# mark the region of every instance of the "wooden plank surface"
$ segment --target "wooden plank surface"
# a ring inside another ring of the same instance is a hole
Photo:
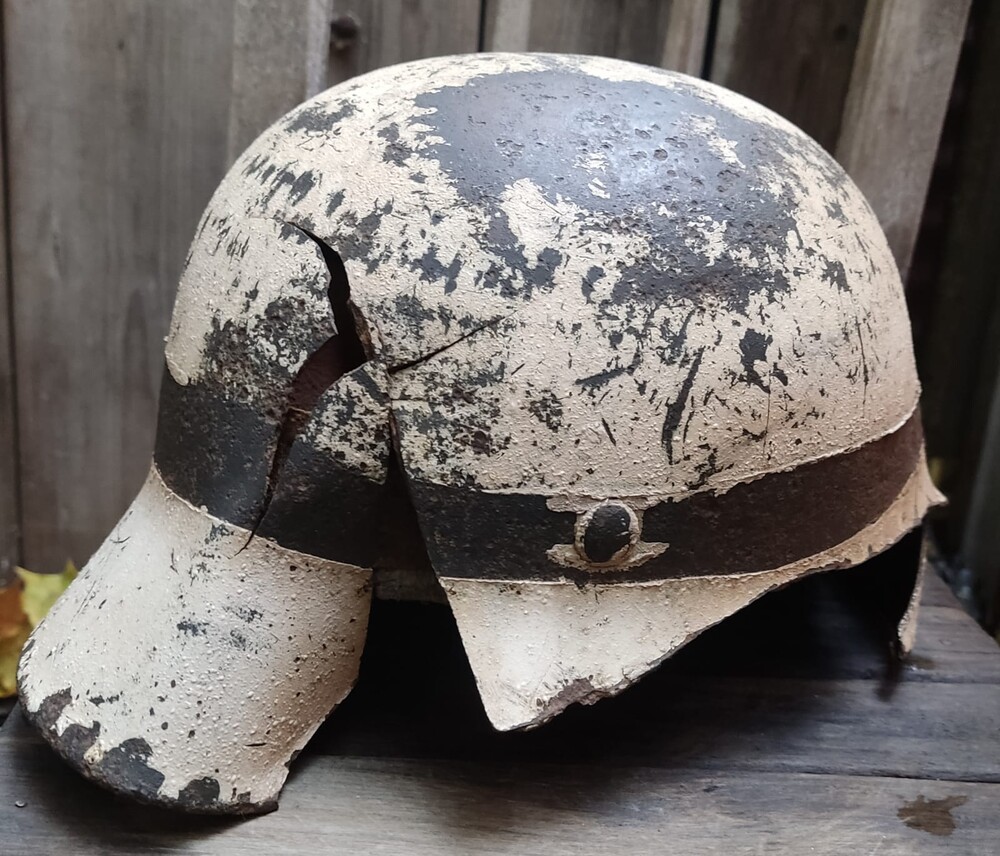
[[[795,123],[831,151],[836,145],[842,109],[846,96],[866,0],[814,0],[792,4],[784,0],[721,0],[711,73],[712,80],[762,103]]]
[[[894,684],[885,677],[882,643],[865,630],[858,575],[847,574],[832,588],[829,574],[769,596],[699,639],[624,695],[589,708],[573,708],[542,729],[522,734],[495,734],[486,722],[448,612],[442,607],[379,603],[373,621],[359,686],[314,739],[296,765],[277,813],[242,823],[186,818],[129,805],[91,785],[62,764],[16,712],[0,731],[0,831],[12,854],[157,852],[194,854],[335,853],[575,853],[600,851],[615,854],[665,852],[736,854],[766,853],[995,854],[1000,830],[1000,709],[999,650],[982,632],[959,626],[961,613],[940,580],[928,580],[914,664]]]
[[[483,20],[485,49],[501,51],[539,51],[610,56],[651,65],[660,65],[696,75],[700,74],[706,39],[710,6],[709,0],[543,0],[485,0]]]
[[[430,56],[475,52],[479,45],[480,3],[476,0],[333,0],[332,16],[333,28],[327,85],[331,85],[376,68]]]
[[[328,34],[328,0],[237,0],[158,2],[154,0],[6,0],[12,280],[18,378],[25,565],[40,571],[60,570],[68,557],[82,564],[114,524],[141,483],[150,461],[161,372],[163,343],[179,273],[199,216],[230,161],[265,126],[325,84]]]
[[[116,802],[91,786],[53,787],[64,776],[59,763],[36,745],[0,743],[0,763],[12,774],[0,783],[2,830],[7,856],[37,856],[42,853],[131,854],[142,852],[208,854],[453,854],[487,853],[550,856],[586,853],[815,854],[876,853],[880,856],[938,854],[993,856],[1000,833],[1000,785],[919,781],[893,778],[725,773],[709,774],[683,769],[566,767],[549,765],[477,764],[312,756],[289,782],[277,813],[245,822],[178,821],[167,814]],[[905,824],[914,814],[924,829]]]
[[[617,2],[608,3],[603,0],[487,0],[484,17],[484,43],[487,50],[508,51],[520,51],[524,50],[614,56],[617,42],[620,7]]]
[[[326,88],[331,8],[330,0],[236,0],[233,31],[232,88],[229,105],[229,162],[234,161],[261,131],[293,107]]]
[[[8,583],[14,578],[13,569],[19,562],[19,507],[17,461],[16,404],[16,387],[13,344],[13,319],[8,266],[9,262],[7,235],[6,198],[6,165],[3,137],[0,133],[0,588]],[[3,62],[0,60],[0,117],[5,112],[4,94],[6,86],[3,76]]]
[[[108,0],[80,4],[71,0],[7,0],[5,7],[12,270],[17,352],[25,565],[40,571],[59,570],[68,557],[81,564],[105,536],[139,487],[150,462],[165,333],[177,278],[199,215],[226,164],[233,11],[229,2]]]
[[[953,547],[958,547],[966,563],[976,574],[990,627],[1000,628],[1000,497],[1000,292],[997,288],[997,272],[1000,267],[1000,243],[996,239],[996,223],[1000,222],[1000,59],[1000,4],[994,3],[973,7],[970,39],[963,59],[962,78],[950,134],[951,158],[955,165],[940,209],[947,218],[941,245],[940,267],[932,277],[922,276],[923,291],[912,295],[918,308],[917,347],[918,366],[923,384],[923,418],[928,444],[941,474],[940,485],[951,501],[946,511]]]
[[[837,158],[866,195],[881,222],[905,280],[915,242],[966,25],[970,0],[871,0],[867,5],[836,151]]]
[[[963,556],[977,574],[985,609],[985,617],[988,626],[1000,632],[1000,528],[996,525],[1000,517],[1000,372],[995,379],[992,401],[983,435],[981,453],[977,457],[978,469],[971,495],[968,519],[963,538]]]
[[[663,67],[699,77],[702,75],[709,33],[709,25],[711,9],[711,0],[671,0],[662,52],[659,64]]]

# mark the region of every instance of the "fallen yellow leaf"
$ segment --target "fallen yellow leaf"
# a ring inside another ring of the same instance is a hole
[[[62,574],[36,574],[20,568],[15,569],[18,577],[10,586],[0,589],[0,699],[16,695],[16,672],[21,650],[31,631],[42,619],[57,599],[77,575],[77,571],[73,563],[68,561]]]
[[[9,586],[0,590],[0,640],[11,638],[19,634],[22,627],[26,625],[28,620],[22,608],[21,595],[22,585],[20,581],[15,581]]]
[[[21,602],[22,607],[29,620],[31,628],[37,626],[57,599],[77,575],[77,569],[69,560],[61,574],[38,574],[16,567],[16,572],[23,583]]]
[[[23,586],[19,579],[12,584],[0,590],[0,698],[5,698],[16,694],[16,669],[20,651],[31,629],[27,615],[23,611],[21,599]]]
[[[17,691],[16,676],[17,667],[21,650],[30,633],[30,628],[26,623],[16,633],[15,635],[0,639],[0,699],[15,695]]]

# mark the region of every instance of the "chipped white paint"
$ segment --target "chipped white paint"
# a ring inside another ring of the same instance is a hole
[[[597,317],[579,287],[595,266],[605,273],[594,285],[593,301],[605,301],[618,284],[623,266],[641,264],[649,251],[645,236],[617,228],[611,217],[544,194],[528,180],[513,181],[500,202],[529,260],[546,247],[559,247],[563,262],[551,272],[552,287],[523,314],[523,301],[476,285],[486,270],[509,265],[484,239],[492,214],[466,202],[429,148],[443,139],[421,120],[434,112],[418,98],[449,86],[475,87],[485,76],[543,69],[556,63],[603,80],[644,82],[668,92],[679,86],[694,88],[707,102],[801,140],[805,135],[765,108],[719,87],[678,74],[608,59],[500,54],[432,59],[376,71],[322,94],[298,110],[340,115],[332,132],[316,133],[305,123],[281,122],[265,133],[238,162],[209,205],[213,217],[265,217],[309,224],[338,250],[355,222],[382,210],[379,225],[363,235],[365,257],[381,260],[375,268],[345,254],[354,301],[384,343],[384,357],[391,366],[421,358],[485,324],[494,325],[446,353],[461,366],[421,365],[394,378],[393,398],[407,400],[398,411],[445,410],[441,395],[464,382],[462,370],[496,365],[525,366],[489,407],[499,406],[508,434],[506,448],[485,460],[460,443],[446,449],[446,469],[433,467],[432,438],[403,434],[404,454],[425,480],[449,485],[452,471],[470,474],[484,489],[557,495],[565,491],[604,496],[613,482],[616,492],[672,496],[697,486],[716,489],[848,450],[894,430],[915,407],[918,389],[901,287],[884,238],[866,202],[849,180],[834,191],[822,153],[784,159],[764,190],[790,204],[798,232],[785,235],[782,254],[762,256],[726,239],[726,224],[676,211],[678,237],[698,244],[707,267],[727,259],[750,277],[761,277],[763,266],[796,271],[796,287],[775,307],[758,295],[727,321],[710,294],[679,296],[649,310],[642,324],[676,334],[687,316],[685,351],[668,366],[646,353],[634,374],[617,376],[601,392],[601,410],[616,414],[610,425],[619,445],[610,445],[596,418],[594,396],[576,380],[625,364],[647,346],[626,330],[617,355],[609,359],[607,338],[623,329],[612,317]],[[771,337],[757,383],[715,390],[744,374],[740,340],[755,322]],[[702,361],[688,399],[707,401],[685,411],[683,428],[665,449],[662,437],[663,407],[677,399],[694,359]],[[563,426],[557,438],[527,414],[533,394],[554,390],[563,410]],[[168,353],[184,330],[185,374],[199,371],[199,332],[182,318],[174,326]],[[421,267],[403,261],[429,255],[457,268],[451,285],[429,281]],[[413,295],[426,315],[416,338],[394,307],[396,298]],[[733,143],[718,136],[707,119],[673,133],[702,133],[722,156],[732,162]],[[820,257],[837,260],[853,283],[867,283],[867,292],[844,295]],[[304,195],[293,190],[293,180],[260,179],[264,159],[277,174],[311,175],[315,186]],[[193,275],[182,282],[177,306],[205,306]],[[606,172],[597,155],[583,163],[594,170],[590,186],[603,199]],[[193,250],[192,269],[214,241],[208,228]],[[215,306],[219,319],[247,317],[240,305]],[[826,207],[836,201],[851,227],[834,226]],[[796,358],[780,365],[787,385],[770,376],[779,354]],[[392,126],[398,159],[387,158],[385,130]],[[559,318],[583,323],[576,333],[553,328]],[[867,384],[846,383],[851,372],[871,374]],[[456,425],[477,415],[451,408]],[[636,390],[659,390],[653,401]]]
[[[320,396],[298,441],[305,443],[350,470],[380,484],[385,482],[388,467],[389,417],[387,402],[388,379],[382,366],[366,363],[341,377]],[[373,395],[372,387],[376,388],[381,395]]]
[[[654,359],[654,349],[613,313],[595,313],[595,305],[612,307],[624,267],[641,265],[652,250],[646,235],[620,228],[615,218],[519,177],[503,188],[494,212],[467,203],[431,148],[454,143],[433,131],[432,110],[417,100],[451,85],[474,89],[485,76],[563,66],[601,80],[644,83],[668,93],[685,86],[716,107],[802,142],[803,132],[756,103],[693,78],[608,59],[497,55],[427,60],[374,72],[312,99],[297,115],[336,115],[336,125],[319,133],[306,121],[277,123],[242,157],[209,206],[214,216],[263,217],[307,223],[343,255],[355,302],[378,338],[380,359],[395,367],[451,347],[390,377],[390,397],[401,428],[401,454],[411,476],[446,486],[469,479],[486,491],[581,497],[591,504],[610,497],[643,497],[647,504],[700,491],[722,492],[737,484],[855,449],[898,429],[912,414],[919,394],[901,286],[885,240],[867,203],[849,180],[831,185],[836,168],[824,153],[804,147],[763,170],[762,194],[787,208],[795,224],[764,252],[729,238],[727,221],[659,204],[656,209],[709,270],[728,263],[749,280],[794,270],[795,286],[774,305],[755,293],[738,313],[707,292],[683,293],[643,310],[639,326],[686,339],[672,361]],[[556,247],[562,255],[526,312],[523,300],[478,286],[485,272],[508,263],[483,237],[502,214],[528,260]],[[707,116],[689,115],[664,133],[701,135],[728,168],[741,170],[748,155]],[[579,156],[574,165],[590,173],[587,185],[595,199],[611,199],[606,155],[598,151]],[[485,457],[460,440],[470,425],[492,425],[501,442]],[[291,176],[312,175],[316,187],[304,195],[293,194],[290,183],[261,178],[264,163]],[[558,432],[530,414],[541,393],[549,394],[560,414]],[[395,307],[399,297],[415,298],[423,315],[416,336]],[[379,212],[358,255],[346,251],[356,223]],[[680,428],[664,443],[663,413],[686,396]],[[428,259],[455,270],[445,287],[412,259]],[[482,391],[472,377],[516,368],[499,386]],[[768,339],[759,355],[744,353],[744,336],[756,328]],[[407,427],[433,416],[446,424],[434,435]],[[571,565],[578,551],[570,545],[553,545],[553,558]],[[580,379],[617,372],[597,393]],[[614,595],[626,599],[652,589],[631,584]],[[845,292],[829,264],[838,264],[854,288]],[[515,158],[520,141],[503,140]],[[617,354],[609,350],[610,337],[618,337]]]
[[[669,544],[661,542],[648,542],[635,540],[626,550],[619,551],[610,561],[602,563],[592,563],[585,558],[580,546],[581,536],[578,531],[575,543],[571,545],[557,544],[550,548],[546,554],[552,561],[561,566],[594,572],[596,575],[606,571],[612,578],[614,573],[635,568],[660,555],[668,549]]]
[[[716,120],[712,116],[698,115],[690,115],[688,120],[693,128],[706,136],[709,146],[720,158],[724,162],[735,168],[743,169],[744,165],[737,153],[737,141],[727,139],[719,133]]]
[[[348,104],[353,112],[337,123],[335,133],[315,133],[305,126],[290,132],[284,119],[263,134],[235,164],[213,197],[206,216],[263,217],[314,224],[316,232],[329,237],[320,224],[337,223],[349,217],[362,218],[391,204],[395,207],[365,248],[374,255],[386,255],[387,263],[370,272],[363,263],[345,257],[355,301],[373,327],[382,328],[389,362],[412,360],[458,334],[443,322],[429,326],[425,340],[413,341],[383,308],[394,295],[412,293],[420,281],[418,272],[393,269],[391,259],[398,254],[400,240],[408,241],[409,252],[419,256],[437,248],[445,265],[457,257],[467,262],[448,304],[454,315],[482,319],[500,317],[512,309],[511,303],[473,288],[476,272],[489,262],[479,239],[488,226],[486,217],[462,203],[437,161],[420,157],[420,151],[438,141],[418,119],[430,110],[418,108],[413,100],[430,89],[463,85],[485,71],[538,70],[542,62],[530,56],[510,54],[482,61],[474,57],[441,58],[382,69],[353,79],[307,102],[296,113],[323,110],[335,113]],[[384,159],[385,140],[376,132],[396,120],[400,147],[412,151],[404,166]],[[311,170],[316,177],[316,188],[303,197],[278,179],[281,174],[298,176]],[[253,164],[263,158],[277,167],[270,186]],[[178,304],[203,305],[183,281],[178,292]],[[332,214],[327,212],[332,195],[340,193],[343,199]],[[410,175],[418,169],[425,175],[422,186],[416,187]],[[443,220],[432,216],[440,210],[450,212]],[[198,246],[192,252],[192,265],[197,263]]]
[[[691,224],[696,234],[685,239],[685,243],[688,247],[702,255],[705,259],[706,267],[712,267],[725,252],[729,251],[725,239],[727,221],[716,221],[709,217],[703,216],[692,219]],[[756,259],[748,258],[748,262],[753,263]]]
[[[599,152],[591,152],[577,158],[576,165],[581,168],[591,171],[606,171],[608,167],[608,161],[606,154]]]
[[[287,763],[353,686],[365,636],[370,599],[370,571],[300,554],[263,539],[207,515],[169,491],[154,469],[127,514],[32,636],[31,646],[21,663],[19,681],[22,703],[35,716],[46,699],[68,689],[72,696],[54,724],[58,736],[74,725],[87,729],[99,722],[100,730],[85,757],[92,766],[125,741],[143,739],[151,749],[145,765],[164,776],[157,797],[174,800],[189,783],[208,776],[219,783],[218,809],[241,795],[253,805],[275,800],[288,772]]]
[[[442,579],[490,721],[500,731],[535,726],[551,718],[573,702],[591,703],[625,689],[700,633],[772,590],[812,572],[856,565],[890,546],[919,521],[929,506],[940,501],[922,463],[893,504],[877,521],[834,548],[787,566],[755,574],[698,577],[643,583],[596,582],[582,587],[571,582],[495,581],[450,578]]]
[[[596,177],[590,181],[589,187],[591,194],[596,197],[604,199],[609,199],[610,195],[601,179]]]
[[[242,380],[243,366],[215,365],[205,351],[212,332],[229,324],[245,330],[256,351],[255,357],[292,377],[318,343],[334,333],[326,291],[330,278],[318,248],[301,233],[273,220],[248,218],[214,221],[207,210],[197,233],[181,281],[166,347],[166,363],[173,379],[182,386],[208,375],[231,374],[234,387]],[[300,302],[300,317],[297,324],[261,332],[269,306],[283,298]]]

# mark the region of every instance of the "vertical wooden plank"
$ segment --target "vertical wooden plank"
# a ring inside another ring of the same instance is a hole
[[[529,50],[614,56],[617,48],[620,4],[601,0],[545,0],[534,4],[529,37]]]
[[[16,394],[11,310],[12,306],[8,273],[9,262],[7,236],[6,197],[6,166],[3,135],[3,118],[6,108],[4,94],[6,87],[3,58],[0,54],[0,587],[9,583],[13,576],[13,569],[19,561],[19,522],[16,419],[15,398]],[[0,35],[4,29],[0,23]]]
[[[331,0],[236,0],[235,5],[232,83],[229,118],[229,159],[234,161],[262,130],[294,106],[325,88],[330,36]]]
[[[942,488],[951,500],[942,515],[944,526],[939,528],[948,549],[960,552],[965,565],[973,570],[989,628],[1000,630],[1000,377],[1000,244],[997,240],[997,225],[1000,221],[1000,43],[1000,3],[985,3],[972,6],[969,35],[963,50],[948,129],[948,152],[952,165],[943,207],[945,225],[938,268],[925,293],[911,294],[921,311],[917,342],[918,367],[924,387],[922,413],[928,445]],[[924,253],[922,279],[934,269]]]
[[[107,533],[142,481],[151,453],[162,358],[162,342],[180,269],[199,215],[230,160],[269,123],[323,85],[329,32],[327,0],[233,0],[156,2],[152,0],[7,0],[12,228],[12,261],[19,390],[25,562],[41,570],[57,569],[68,556],[81,563]]]
[[[865,7],[865,0],[814,0],[802,3],[790,3],[785,0],[721,0],[711,74],[712,80],[762,103],[794,122],[830,151],[835,147]]]
[[[885,230],[904,279],[907,274],[965,29],[970,0],[870,0],[866,9],[836,151],[837,158],[866,194]]]
[[[682,7],[691,5],[690,0],[664,2],[664,0],[620,0],[614,56],[627,60],[656,66],[662,63],[672,20],[678,26],[682,21]],[[682,39],[682,33],[673,33],[675,43]],[[702,39],[702,51],[705,44]]]
[[[995,382],[980,453],[976,458],[977,469],[969,503],[969,511],[962,544],[962,557],[975,574],[984,606],[984,617],[988,628],[1000,638],[1000,539],[1000,428],[1000,373],[995,373]]]
[[[479,46],[480,8],[479,0],[333,0],[334,39],[332,43],[328,79],[329,86],[375,68],[430,56],[474,52]]]
[[[524,50],[611,56],[652,65],[664,63],[669,67],[699,73],[711,0],[543,0],[486,0],[484,8],[484,45],[487,50],[520,51]]]
[[[668,14],[665,37],[660,62],[662,67],[682,72],[694,76],[701,76],[706,52],[711,8],[711,0],[671,0]]]
[[[483,43],[487,51],[528,51],[531,34],[531,23],[534,0],[483,0],[484,4],[483,22],[484,26]]]
[[[226,165],[233,8],[229,1],[155,0],[6,0],[4,7],[8,106],[9,207],[21,456],[24,563],[40,571],[58,570],[68,557],[82,563],[110,529],[142,481],[150,459],[165,332],[177,278],[198,217]]]

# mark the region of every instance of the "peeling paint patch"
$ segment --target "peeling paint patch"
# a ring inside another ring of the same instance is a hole
[[[220,793],[220,786],[218,781],[211,777],[202,777],[192,780],[178,792],[178,801],[181,805],[192,808],[201,809],[208,808],[218,801]]]
[[[104,753],[94,770],[94,774],[102,781],[124,791],[149,799],[154,799],[165,779],[165,775],[148,764],[154,752],[148,743],[144,738],[137,737],[126,740]]]
[[[207,622],[197,622],[189,620],[184,620],[177,624],[177,630],[186,635],[191,636],[202,636],[206,635],[208,626]]]

